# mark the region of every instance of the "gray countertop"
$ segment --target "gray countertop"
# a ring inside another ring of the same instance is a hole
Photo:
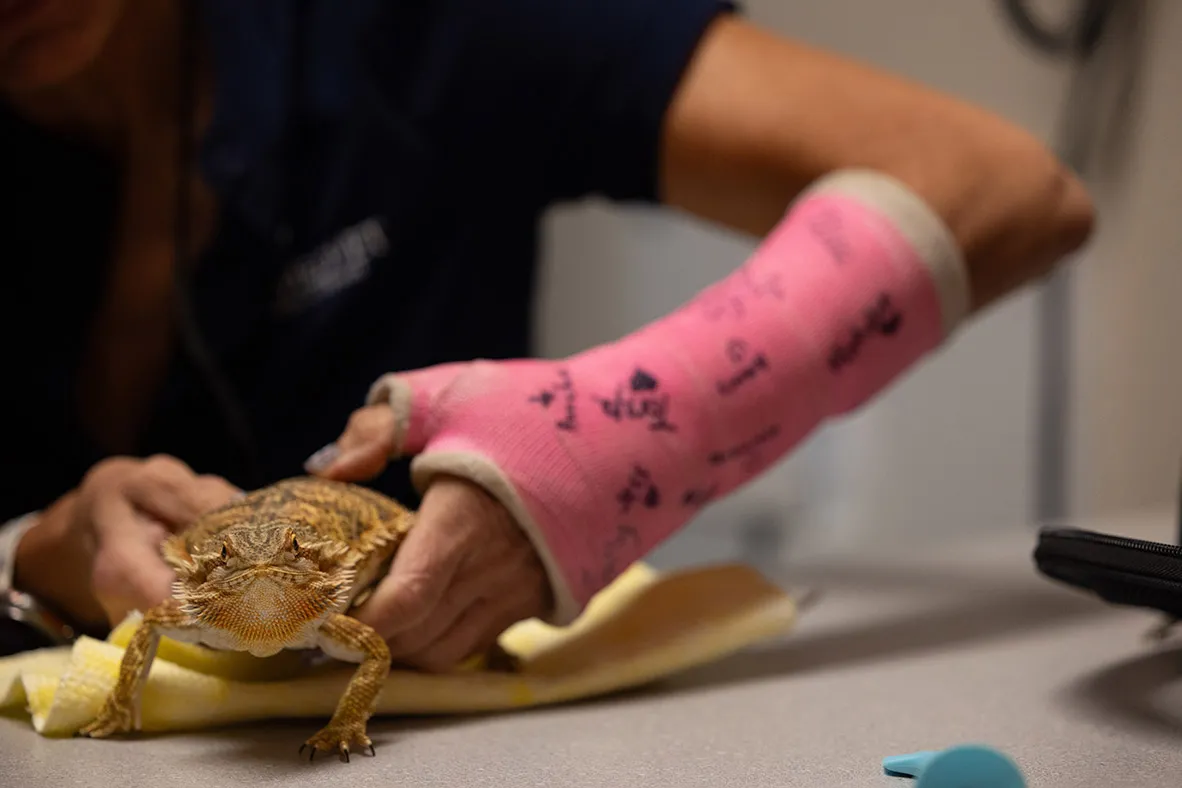
[[[127,741],[55,740],[40,738],[23,722],[0,719],[0,785],[27,788],[55,786],[322,786],[660,786],[866,788],[914,785],[914,781],[882,775],[882,757],[967,742],[986,742],[1011,754],[1034,786],[1160,788],[1182,781],[1182,644],[1146,644],[1143,635],[1158,619],[1142,611],[1120,610],[1042,579],[1031,568],[1032,529],[1014,529],[929,547],[917,554],[877,549],[857,560],[810,561],[776,579],[818,585],[825,595],[788,637],[624,696],[561,707],[466,719],[373,722],[377,758],[356,757],[347,765],[328,757],[310,764],[296,756],[297,744],[317,727],[314,721]],[[1170,541],[1171,522],[1167,514],[1088,525]]]

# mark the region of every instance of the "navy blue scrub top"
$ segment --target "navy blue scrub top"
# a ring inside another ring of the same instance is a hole
[[[301,473],[303,459],[336,436],[378,375],[455,360],[528,356],[539,221],[551,205],[594,195],[621,201],[656,202],[661,118],[703,32],[716,16],[736,9],[724,0],[202,0],[200,4],[216,80],[215,118],[199,149],[199,167],[219,199],[219,230],[196,268],[190,291],[199,327],[248,419],[258,470],[251,474],[203,374],[178,348],[135,454],[168,453],[246,487]],[[0,474],[0,519],[42,508],[77,485],[88,468],[107,454],[89,440],[76,419],[75,376],[89,326],[104,294],[119,186],[115,169],[91,151],[32,129],[0,105],[0,190],[9,192],[0,209],[4,275],[0,329],[5,349],[0,414],[7,458]],[[415,505],[404,462],[395,464],[374,485]]]

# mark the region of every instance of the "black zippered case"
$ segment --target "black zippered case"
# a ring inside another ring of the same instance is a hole
[[[1173,619],[1182,619],[1182,546],[1107,534],[1075,528],[1045,527],[1040,530],[1033,560],[1040,574],[1057,581],[1093,593],[1111,604],[1158,610]]]

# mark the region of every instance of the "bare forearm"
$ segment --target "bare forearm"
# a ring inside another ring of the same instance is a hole
[[[956,98],[840,56],[785,39],[735,19],[725,19],[707,35],[667,116],[662,171],[663,197],[669,204],[744,232],[763,236],[782,218],[785,207],[806,185],[837,168],[866,167],[894,176],[922,196],[941,214],[964,249],[971,271],[975,306],[987,304],[1032,276],[1040,274],[1089,237],[1093,220],[1091,203],[1083,187],[1037,138],[1006,120]]]

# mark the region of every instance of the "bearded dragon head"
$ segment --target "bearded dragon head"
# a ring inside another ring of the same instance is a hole
[[[349,546],[338,540],[321,538],[307,525],[279,520],[270,522],[251,521],[231,524],[191,547],[187,559],[175,563],[177,574],[173,592],[187,614],[197,620],[210,636],[206,640],[261,656],[301,645],[324,618],[346,606],[354,576]]]

